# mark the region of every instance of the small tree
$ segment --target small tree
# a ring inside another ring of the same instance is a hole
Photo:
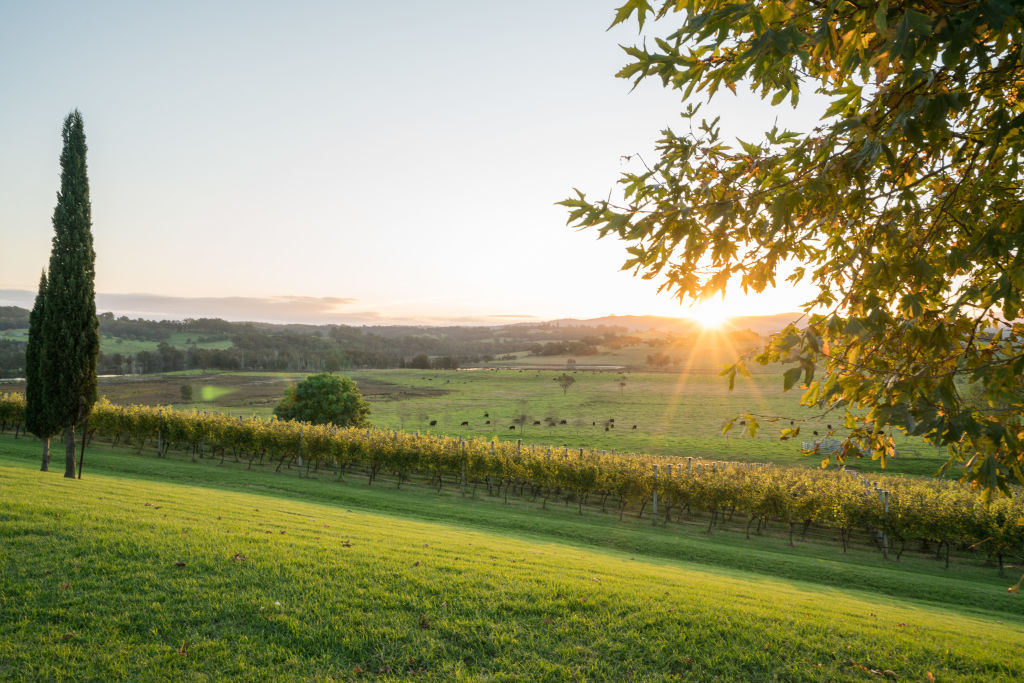
[[[321,374],[310,376],[287,390],[284,398],[275,408],[274,413],[279,419],[286,420],[292,419],[317,424],[331,424],[343,427],[366,425],[370,409],[369,405],[362,397],[354,381],[347,377],[327,374]]]
[[[566,395],[568,388],[572,386],[575,382],[575,380],[570,374],[564,373],[557,377],[553,378],[559,385],[563,390],[563,395]]]
[[[192,402],[194,394],[193,386],[189,384],[181,385],[180,394],[182,401],[187,403]]]
[[[429,357],[425,354],[420,353],[414,356],[409,360],[406,367],[412,369],[431,369],[431,363]]]
[[[41,329],[45,312],[44,310],[47,284],[45,271],[41,276],[37,297],[29,317],[29,335],[26,351],[26,405],[25,412],[26,430],[43,440],[43,447],[41,471],[48,471],[50,439],[60,432],[60,425],[55,422],[52,411],[48,411],[48,404],[45,397],[45,379],[42,373],[42,348],[43,342]]]

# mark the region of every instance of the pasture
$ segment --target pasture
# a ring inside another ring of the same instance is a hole
[[[838,438],[843,435],[841,414],[822,414],[799,405],[799,389],[783,393],[781,375],[763,371],[737,380],[733,392],[715,371],[632,373],[582,371],[569,372],[575,381],[564,393],[555,379],[565,370],[492,369],[444,371],[406,370],[349,370],[372,407],[370,421],[375,426],[448,435],[516,440],[543,445],[724,460],[771,462],[816,467],[821,461],[800,455],[800,442],[825,437],[832,430]],[[188,373],[101,378],[99,394],[118,404],[163,405],[268,417],[290,383],[302,378],[304,374]],[[887,463],[886,472],[932,476],[946,459],[945,452],[917,439],[896,435],[900,457]],[[739,424],[724,436],[721,429],[728,420],[745,413],[761,415],[762,429],[755,439],[745,435]],[[780,442],[778,432],[792,420],[801,426],[800,438]],[[878,462],[865,459],[848,464],[865,472],[880,470]],[[193,403],[182,403],[180,387],[186,383],[194,387]],[[22,391],[22,383],[0,383],[0,391]]]
[[[653,527],[641,520],[552,508],[543,512],[529,502],[467,497],[408,484],[401,489],[261,472],[133,455],[130,449],[89,448],[85,480],[73,481],[37,472],[38,441],[0,436],[0,484],[5,494],[0,562],[0,678],[11,680],[177,678],[444,680],[661,680],[722,678],[732,680],[1019,680],[1024,674],[1020,596],[1009,594],[993,569],[910,557],[899,563],[882,561],[875,552],[853,550],[839,559],[832,544],[803,543],[794,551],[782,539]]]

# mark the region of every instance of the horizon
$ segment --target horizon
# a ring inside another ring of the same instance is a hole
[[[216,318],[235,323],[253,323],[316,325],[446,327],[451,326],[500,326],[518,324],[536,324],[574,320],[583,321],[607,318],[654,318],[684,322],[706,327],[731,327],[733,320],[769,318],[801,314],[796,311],[730,316],[715,324],[704,323],[695,317],[654,313],[626,313],[612,312],[596,315],[556,315],[549,317],[524,314],[495,314],[480,316],[413,318],[373,316],[345,313],[331,308],[345,302],[326,298],[287,296],[262,298],[252,297],[180,297],[146,294],[122,294],[97,292],[97,314],[111,313],[118,317],[159,321],[178,321],[187,319]],[[27,310],[32,308],[35,292],[27,290],[0,289],[0,306],[14,306]]]

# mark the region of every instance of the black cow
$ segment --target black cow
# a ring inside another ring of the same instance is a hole
[[[469,422],[468,421],[465,421],[461,422],[460,426],[464,426],[467,427],[469,426]]]
[[[430,426],[436,426],[437,424],[437,420],[431,420],[429,423]]]

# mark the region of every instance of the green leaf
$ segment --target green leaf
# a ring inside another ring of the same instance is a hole
[[[799,367],[788,369],[784,374],[784,391],[790,390],[799,380],[803,372],[803,368]]]

